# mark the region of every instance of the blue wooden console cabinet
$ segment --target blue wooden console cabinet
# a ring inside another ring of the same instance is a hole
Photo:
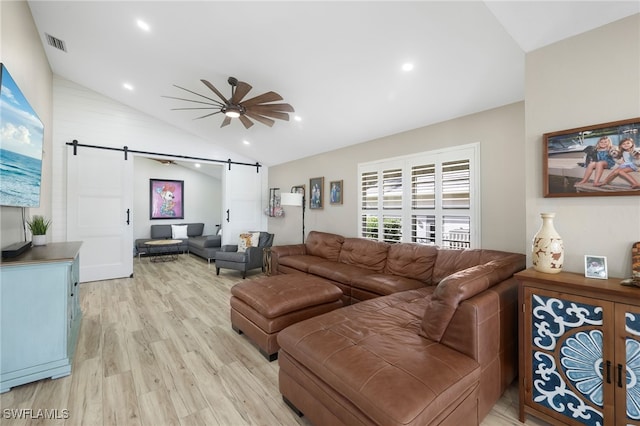
[[[2,260],[0,264],[0,393],[8,391],[13,387],[45,378],[59,378],[70,374],[79,331],[82,314],[79,303],[79,252],[82,242],[66,242],[34,247],[16,258]]]

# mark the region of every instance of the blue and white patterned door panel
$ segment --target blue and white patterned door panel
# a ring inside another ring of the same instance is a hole
[[[625,408],[627,420],[627,424],[638,424],[640,421],[640,383],[638,382],[640,379],[640,312],[625,312],[625,353],[626,375],[626,406]]]
[[[547,296],[532,294],[532,376],[533,380],[532,395],[533,402],[581,424],[597,426],[603,425],[603,334],[600,328],[603,324],[603,308]]]

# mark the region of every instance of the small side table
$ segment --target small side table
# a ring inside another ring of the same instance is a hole
[[[264,248],[263,249],[263,266],[265,275],[270,276],[272,272],[271,269],[271,249],[270,247],[266,247]]]

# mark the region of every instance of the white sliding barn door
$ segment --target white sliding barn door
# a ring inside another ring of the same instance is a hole
[[[68,148],[67,159],[67,241],[83,241],[80,253],[80,281],[83,282],[128,277],[133,274],[133,245],[132,206],[133,159],[131,154],[125,162],[123,152],[79,147],[77,155],[73,155],[73,150]]]
[[[240,233],[251,231],[266,231],[266,220],[262,212],[262,185],[265,172],[263,167],[258,174],[255,167],[236,165],[232,165],[231,170],[226,169],[223,174],[224,202],[222,216],[222,225],[223,233],[222,238],[223,244],[237,244]]]

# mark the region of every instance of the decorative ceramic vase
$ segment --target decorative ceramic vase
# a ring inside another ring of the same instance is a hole
[[[541,227],[533,239],[532,246],[532,259],[534,269],[540,272],[553,274],[561,272],[564,260],[564,248],[562,239],[555,229],[553,222],[556,213],[541,213],[541,217],[543,222]]]
[[[35,246],[41,246],[46,245],[47,242],[46,235],[32,235],[32,245]]]

